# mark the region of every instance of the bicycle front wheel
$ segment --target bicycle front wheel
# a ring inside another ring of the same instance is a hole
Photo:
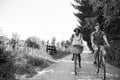
[[[102,57],[102,63],[103,75],[103,80],[106,80],[106,67],[104,57]]]
[[[104,75],[103,79],[106,80],[106,68],[104,64]]]

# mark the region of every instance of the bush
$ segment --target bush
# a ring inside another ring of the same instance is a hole
[[[40,49],[40,46],[38,41],[40,41],[35,37],[31,37],[26,40],[27,46],[32,48],[39,49]]]
[[[16,68],[13,64],[12,62],[8,62],[4,63],[4,64],[0,66],[0,80],[2,79],[3,80],[16,80],[14,74],[16,70]]]
[[[17,69],[15,74],[21,75],[30,74],[35,74],[38,73],[34,70],[33,66],[29,65],[22,66],[16,65],[16,67]]]
[[[2,37],[0,37],[0,43],[1,41],[0,48],[0,80],[15,80],[19,79],[18,76],[26,75],[28,78],[28,76],[31,77],[35,75],[36,74],[37,74],[38,69],[41,70],[44,68],[48,67],[52,62],[49,58],[43,47],[40,50],[40,45],[44,46],[38,42],[40,41],[36,39],[32,41],[33,40],[29,39],[26,41],[30,42],[31,45],[26,47],[26,45],[24,45],[25,40],[24,42],[23,40],[21,44],[19,41],[21,40],[18,40],[17,45],[17,47],[15,48],[13,48],[11,42],[10,43],[8,39],[8,43],[4,41],[7,41]],[[45,58],[46,57],[48,58]]]
[[[5,49],[1,47],[0,48],[0,80],[16,80],[14,76],[15,70],[16,72],[16,67],[14,65],[13,59],[14,61],[13,57],[13,56],[9,55],[11,54],[11,52],[5,51]]]
[[[28,64],[35,67],[45,68],[51,64],[49,63],[52,63],[52,61],[50,61],[50,60],[39,57],[35,57],[29,56],[27,57],[28,59],[27,65]]]
[[[111,46],[110,49],[107,50],[106,61],[111,64],[119,68],[120,68],[120,41],[119,40],[115,40],[111,42]]]

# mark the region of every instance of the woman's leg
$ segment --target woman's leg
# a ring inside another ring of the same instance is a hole
[[[81,67],[81,54],[78,54],[78,59],[80,69]]]
[[[74,58],[75,54],[73,52],[72,60],[74,60]]]
[[[83,51],[83,46],[80,47],[81,52],[77,55],[79,55],[79,66],[81,69],[81,54]]]

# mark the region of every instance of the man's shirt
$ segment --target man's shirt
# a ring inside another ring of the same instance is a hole
[[[105,41],[104,42],[103,36],[106,34],[102,31],[98,31],[98,32],[95,31],[91,33],[91,36],[93,36],[93,43],[98,46],[100,45],[104,45]]]

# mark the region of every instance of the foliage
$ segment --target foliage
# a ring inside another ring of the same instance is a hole
[[[39,49],[40,49],[39,40],[38,38],[34,37],[29,37],[26,41],[27,46],[32,48]]]
[[[71,44],[72,43],[68,40],[66,40],[65,43],[65,48],[68,48]]]
[[[53,46],[55,46],[56,40],[56,38],[54,37],[52,37],[51,44]]]
[[[29,65],[30,64],[32,66],[39,67],[42,68],[40,69],[45,68],[51,64],[49,63],[51,63],[53,62],[48,60],[50,59],[45,59],[41,57],[40,57],[26,56],[28,57],[26,57],[28,60],[27,64]]]
[[[120,13],[119,15],[120,11],[120,4],[119,6],[120,2],[119,0],[103,0],[105,1],[101,0],[90,0],[90,4],[92,5],[94,12],[98,12],[97,16],[98,14],[98,18],[97,18],[99,23],[101,24],[101,28],[106,31],[106,33],[110,34],[114,34],[110,32],[115,31],[117,33],[119,33],[120,32],[119,28],[119,24],[120,18],[119,20],[120,16]]]
[[[42,46],[43,46],[41,49],[33,49],[35,48],[28,47],[25,45],[25,41],[19,39],[15,37],[11,39],[9,39],[4,36],[0,36],[0,43],[1,41],[0,46],[0,80],[16,80],[20,78],[16,78],[16,76],[21,75],[26,75],[30,77],[35,76],[33,75],[37,74],[37,71],[47,67],[51,64],[52,64],[52,60],[50,60],[50,58],[46,52],[45,53],[44,46],[44,44],[43,44],[38,41],[36,41],[36,44],[38,44]],[[12,45],[17,39],[17,48],[15,47],[16,48],[11,47],[14,45]],[[10,43],[13,42],[12,44]]]
[[[14,64],[14,56],[11,55],[11,51],[6,51],[6,46],[7,48],[6,41],[6,40],[4,36],[2,36],[1,35],[0,40],[2,43],[0,45],[0,79],[5,80],[16,80],[14,76],[15,71]]]

